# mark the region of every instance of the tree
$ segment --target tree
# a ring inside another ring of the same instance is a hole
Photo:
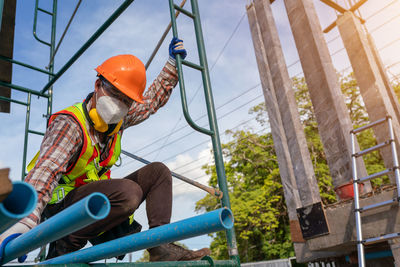
[[[225,165],[231,200],[232,211],[235,215],[235,226],[237,230],[240,254],[242,261],[254,261],[282,257],[289,257],[294,255],[289,235],[289,226],[287,214],[284,202],[282,187],[271,134],[259,135],[246,131],[231,132],[234,140],[222,146],[226,161]],[[220,232],[215,235],[211,247],[214,258],[223,259],[227,254],[226,242],[224,233]],[[210,211],[220,207],[220,203],[213,197],[208,196],[197,202],[196,210],[204,209]],[[211,175],[210,185],[216,186],[217,180],[215,166],[209,165],[205,171]]]
[[[271,133],[256,134],[251,131],[229,131],[234,140],[222,145],[225,162],[226,174],[232,209],[235,216],[235,226],[240,256],[243,262],[265,260],[279,258],[286,258],[294,255],[293,247],[290,238],[289,225],[283,192]],[[301,121],[303,125],[311,158],[323,203],[327,204],[337,202],[322,143],[319,136],[317,124],[306,84],[304,78],[294,78],[293,83]],[[340,82],[350,116],[356,128],[369,122],[354,74],[344,77],[340,77]],[[228,255],[225,234],[220,232],[212,235],[213,239],[211,244],[212,256],[217,259],[226,259]],[[368,174],[384,169],[383,162],[378,152],[364,157]],[[208,195],[196,203],[196,211],[204,210],[210,211],[220,207],[220,203],[213,197]],[[262,103],[250,109],[250,113],[255,113],[257,121],[264,127],[268,122],[265,105]],[[360,134],[358,140],[361,148],[371,147],[376,143],[372,131],[367,131]],[[209,183],[212,187],[217,185],[217,178],[214,164],[203,166],[206,173],[212,175]],[[388,181],[387,177],[373,181],[374,188]],[[400,93],[400,85],[396,85],[395,91]]]

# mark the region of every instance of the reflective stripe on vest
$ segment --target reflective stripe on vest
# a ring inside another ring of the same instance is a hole
[[[101,180],[110,179],[110,169],[117,161],[120,155],[121,149],[121,135],[118,133],[113,136],[113,141],[108,146],[108,156],[104,161],[100,161],[100,150],[97,144],[93,147],[86,125],[86,119],[83,112],[82,103],[78,103],[52,115],[49,121],[49,125],[53,121],[56,116],[62,114],[71,116],[78,122],[83,133],[83,145],[79,157],[75,163],[68,168],[66,172],[62,177],[66,184],[61,184],[55,188],[51,200],[48,204],[53,204],[60,201],[71,191],[76,187],[92,182]],[[104,172],[99,178],[98,174],[103,168],[107,168],[107,172]],[[32,162],[36,162],[37,158],[36,156],[28,166],[28,171],[30,171],[29,167],[33,166]]]

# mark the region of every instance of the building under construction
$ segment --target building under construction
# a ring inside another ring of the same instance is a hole
[[[400,266],[400,226],[399,222],[400,178],[398,156],[400,140],[400,106],[373,38],[364,26],[365,20],[359,11],[369,0],[349,1],[347,7],[334,0],[318,0],[336,12],[338,18],[323,30],[321,26],[313,0],[283,0],[304,76],[310,96],[321,139],[338,201],[326,207],[322,202],[319,189],[295,98],[295,93],[284,55],[273,10],[274,1],[250,0],[245,7],[249,25],[281,177],[290,223],[290,229],[297,263],[335,262],[335,266]],[[170,0],[171,27],[174,37],[178,35],[175,11],[193,20],[198,49],[199,64],[177,58],[177,64],[183,108],[188,125],[211,138],[218,177],[218,190],[193,183],[221,199],[223,209],[175,223],[163,229],[167,234],[156,237],[161,242],[169,242],[222,230],[226,231],[229,260],[216,261],[209,257],[196,262],[182,262],[160,263],[156,266],[240,266],[230,205],[213,98],[197,0],[191,0],[191,12]],[[2,13],[0,40],[0,112],[10,112],[10,102],[27,106],[27,116],[23,165],[26,165],[28,134],[44,135],[29,128],[30,99],[34,95],[48,100],[47,117],[52,113],[52,86],[63,74],[133,1],[127,0],[116,10],[67,63],[56,72],[51,62],[56,52],[55,33],[51,35],[51,41],[46,43],[50,49],[50,64],[47,70],[34,67],[13,59],[15,0],[0,1]],[[339,31],[360,91],[370,124],[355,129],[349,115],[324,34],[335,28]],[[191,119],[185,97],[183,66],[201,72],[209,122],[209,128],[200,127]],[[49,75],[49,82],[38,92],[12,83],[12,67],[14,63]],[[83,250],[77,254],[62,256],[57,260],[43,263],[54,264],[88,263],[97,260],[120,255],[118,250],[108,254],[102,254],[94,247],[87,251]],[[58,235],[39,242],[32,237],[36,234],[28,232],[20,237],[37,244],[7,246],[1,264],[5,263],[62,236]],[[362,156],[378,150],[385,164],[385,170],[375,173],[368,173]],[[120,242],[124,253],[153,246],[157,243],[143,243],[133,248],[124,244],[159,234],[153,231],[140,233]],[[358,134],[371,128],[376,139],[376,146],[360,149],[357,139]],[[11,192],[11,184],[8,180],[8,173],[5,169],[0,172],[1,183],[0,192],[2,200]],[[387,175],[391,184],[374,192],[369,181]],[[46,11],[53,19],[53,29],[56,21],[57,1],[53,0],[53,11],[40,9],[36,0],[35,14]],[[27,93],[27,102],[12,100],[11,89]],[[4,212],[0,220],[3,231],[16,222],[16,218],[7,220]],[[98,213],[87,217],[104,218],[107,208],[96,203]],[[194,230],[186,235],[173,231],[173,226],[186,232],[192,226]],[[27,200],[21,213],[25,216],[32,201]],[[91,202],[108,202],[100,196],[92,196]],[[149,162],[126,151],[125,154],[145,163]],[[23,194],[29,195],[30,189],[18,184]],[[178,178],[193,184],[189,179],[176,174]],[[115,243],[97,249],[109,250]],[[206,227],[207,223],[215,223],[215,227]],[[24,168],[22,176],[26,175]]]

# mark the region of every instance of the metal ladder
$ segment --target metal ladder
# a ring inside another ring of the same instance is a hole
[[[34,14],[33,31],[33,35],[36,40],[45,45],[49,47],[50,53],[50,64],[46,67],[49,80],[51,80],[54,75],[54,63],[52,59],[54,54],[56,34],[57,7],[57,0],[53,0],[52,5],[52,11],[48,11],[39,7],[39,0],[36,0],[35,3]],[[22,167],[21,179],[24,180],[25,176],[27,175],[26,168],[28,144],[28,140],[29,134],[33,134],[37,135],[44,136],[44,132],[40,132],[30,129],[31,98],[31,94],[29,92],[27,100],[27,106],[26,121],[25,130],[24,145]],[[49,15],[51,18],[51,25],[50,42],[45,41],[37,36],[37,31],[38,13],[40,12]],[[45,97],[47,98],[47,105],[46,114],[43,115],[47,122],[52,112],[53,88],[50,89]]]
[[[365,260],[364,245],[367,245],[381,242],[400,237],[400,233],[396,233],[386,234],[382,236],[365,239],[362,236],[362,228],[361,213],[366,211],[385,206],[390,205],[397,202],[398,203],[400,199],[400,183],[399,179],[400,175],[397,155],[391,116],[387,115],[385,118],[381,119],[359,128],[350,131],[352,151],[352,165],[353,181],[354,195],[356,228],[358,257],[359,266],[364,267],[365,265]],[[397,197],[389,200],[361,207],[360,206],[359,191],[358,184],[366,181],[383,176],[394,171],[397,189]],[[357,158],[387,146],[391,147],[393,162],[393,167],[358,179],[357,172],[357,165],[356,160]],[[358,152],[355,151],[355,143],[356,134],[386,122],[388,123],[389,135],[389,140]]]
[[[44,117],[48,119],[52,111],[52,88],[49,88],[48,92],[41,92],[14,84],[0,81],[0,85],[6,87],[22,92],[27,93],[27,98],[26,102],[21,101],[6,97],[0,96],[0,100],[26,106],[27,110],[26,111],[24,144],[21,179],[24,180],[26,174],[26,164],[29,134],[44,135],[44,133],[30,129],[31,101],[32,95],[45,98],[47,99],[47,108]],[[52,0],[52,12],[39,7],[39,0],[35,0],[35,3],[33,29],[33,35],[36,40],[49,47],[50,53],[50,58],[52,58],[55,46],[56,23],[57,9],[57,0]],[[51,24],[50,41],[48,42],[38,37],[37,30],[38,12],[49,15],[51,18]],[[37,67],[9,58],[0,55],[0,60],[10,62],[35,71],[49,75],[49,81],[54,77],[54,64],[52,60],[46,69],[44,69]],[[0,0],[0,9],[2,9],[4,2]]]
[[[222,152],[213,97],[212,92],[207,60],[200,18],[200,14],[197,0],[191,0],[191,4],[192,12],[189,11],[175,4],[173,0],[169,0],[171,21],[173,36],[178,38],[178,32],[175,11],[180,11],[180,12],[193,20],[200,64],[199,65],[181,58],[179,54],[176,57],[176,65],[178,73],[182,106],[185,119],[192,128],[211,137],[213,148],[215,163],[219,187],[223,194],[221,201],[222,206],[230,208],[230,203]],[[187,104],[185,87],[183,75],[183,65],[201,72],[209,122],[210,129],[203,128],[197,125],[192,119],[189,113]],[[226,231],[228,251],[231,260],[235,261],[235,266],[240,266],[240,262],[235,233],[233,226],[232,228]]]

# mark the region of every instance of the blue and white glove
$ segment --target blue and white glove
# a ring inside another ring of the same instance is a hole
[[[186,57],[187,53],[187,52],[184,47],[183,42],[184,41],[175,37],[171,40],[171,42],[169,46],[169,52],[170,58],[174,60],[176,59],[176,55],[179,54],[183,60]]]
[[[19,222],[0,235],[0,265],[4,256],[4,252],[5,248],[8,243],[22,234],[30,230],[29,229],[29,228],[23,224]],[[27,255],[23,255],[19,257],[18,256],[18,261],[21,263],[25,261],[27,257]]]

